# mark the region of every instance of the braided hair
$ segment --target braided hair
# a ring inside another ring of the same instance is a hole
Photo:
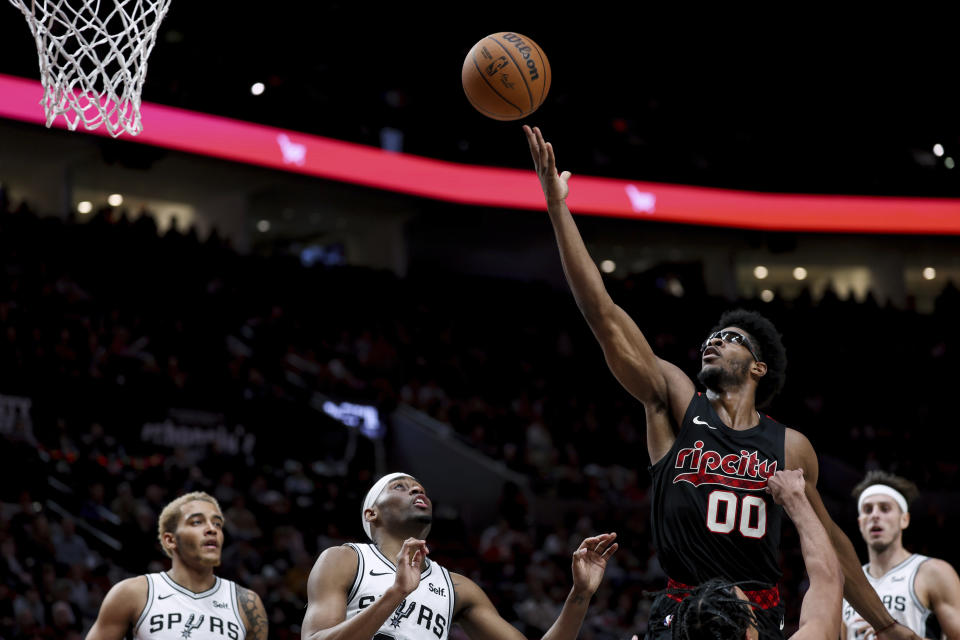
[[[687,596],[680,603],[674,615],[671,625],[673,640],[743,640],[750,626],[759,627],[758,619],[754,612],[754,604],[738,597],[734,590],[736,584],[717,579],[712,579],[703,583],[691,592],[677,592]]]

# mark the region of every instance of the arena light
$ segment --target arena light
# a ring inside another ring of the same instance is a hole
[[[93,210],[93,206],[92,202],[88,201],[80,201],[77,205],[77,210],[80,214],[84,214],[84,215],[88,214]]]
[[[769,289],[765,289],[761,291],[760,297],[763,301],[768,303],[774,300],[774,292]]]
[[[259,232],[265,233],[269,231],[271,227],[271,223],[265,219],[261,219],[256,223],[256,227]]]
[[[124,201],[124,199],[122,195],[118,193],[114,193],[109,195],[107,199],[108,204],[113,207],[118,207],[122,205]]]
[[[793,277],[797,280],[801,281],[806,279],[808,275],[807,270],[803,267],[797,266],[799,267],[794,268],[793,273]]]
[[[614,261],[609,259],[601,261],[600,266],[601,271],[608,274],[614,272],[616,268],[616,265]]]
[[[933,151],[934,155],[938,157],[942,157],[944,154],[944,147],[940,144],[938,143],[933,146]]]
[[[946,157],[944,161],[945,167],[948,169],[953,169],[955,166],[955,162],[953,158],[951,157]]]
[[[543,195],[531,169],[509,169],[459,164],[399,153],[389,153],[376,148],[148,103],[141,107],[144,131],[130,142],[166,148],[448,202],[480,206],[542,211],[545,207]],[[567,202],[574,213],[660,222],[782,231],[867,233],[960,234],[960,199],[850,196],[760,193],[575,175],[571,179],[571,193]],[[44,94],[38,81],[0,75],[0,116],[41,125],[46,121],[36,104]],[[78,135],[107,135],[103,128]],[[59,118],[53,126],[64,128]]]
[[[922,275],[925,280],[934,280],[936,277],[936,269],[932,267],[927,267],[922,270]]]
[[[256,82],[251,86],[250,90],[251,94],[255,96],[259,96],[263,94],[265,90],[265,85],[261,82]]]
[[[756,279],[761,280],[765,279],[769,276],[769,271],[767,267],[763,265],[758,265],[753,269],[753,274]]]

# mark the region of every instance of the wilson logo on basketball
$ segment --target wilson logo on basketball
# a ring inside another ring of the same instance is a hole
[[[692,472],[679,474],[674,478],[673,483],[687,482],[695,486],[703,484],[717,484],[740,489],[753,491],[766,489],[767,479],[776,472],[778,464],[776,460],[771,463],[768,459],[760,460],[756,451],[741,450],[740,454],[723,455],[713,450],[703,450],[704,442],[699,440],[694,443],[694,447],[683,449],[678,452],[675,467],[679,469],[691,469]]]
[[[523,58],[531,80],[535,80],[539,78],[539,74],[537,68],[536,63],[531,56],[532,50],[523,39],[519,35],[512,33],[505,33],[502,39],[514,45]]]

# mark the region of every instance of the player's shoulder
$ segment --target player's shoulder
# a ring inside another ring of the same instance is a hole
[[[785,469],[799,469],[803,470],[808,480],[812,480],[815,486],[819,473],[819,464],[816,453],[810,440],[802,433],[789,427],[785,427],[784,444]]]
[[[940,584],[946,582],[952,582],[960,579],[954,567],[949,563],[939,558],[925,557],[921,562],[917,570],[917,580],[925,581],[932,584]]]
[[[322,551],[318,557],[317,563],[334,564],[346,563],[356,565],[358,561],[358,556],[361,552],[361,545],[354,543],[348,543],[329,547]]]
[[[120,596],[141,596],[146,597],[149,590],[149,576],[145,575],[139,575],[122,580],[114,585],[110,591]]]
[[[257,602],[261,601],[260,596],[255,591],[244,586],[238,583],[234,583],[236,590],[238,600],[243,601],[248,601]]]
[[[784,427],[784,446],[785,452],[788,456],[791,454],[804,456],[815,455],[814,447],[808,437],[801,432],[790,427]]]
[[[121,615],[137,615],[146,603],[149,592],[148,575],[139,575],[122,580],[111,587],[102,604],[102,609],[108,609],[111,613]]]
[[[339,583],[352,582],[357,572],[360,560],[359,555],[359,546],[345,544],[329,547],[321,552],[315,562],[308,579],[311,584],[332,581]]]
[[[469,578],[456,572],[450,571],[449,573],[456,599],[456,608],[458,612],[488,598],[478,584]]]

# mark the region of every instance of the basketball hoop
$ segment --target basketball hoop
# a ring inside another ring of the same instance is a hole
[[[146,76],[147,60],[155,43],[157,33],[171,0],[10,0],[25,16],[37,45],[44,96],[41,101],[46,115],[46,126],[50,127],[58,115],[63,115],[69,129],[74,131],[81,122],[88,131],[103,125],[114,138],[125,132],[135,136],[142,130],[140,109],[142,88]]]

